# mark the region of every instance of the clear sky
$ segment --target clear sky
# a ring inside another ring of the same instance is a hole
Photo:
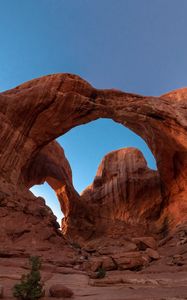
[[[117,88],[125,91],[149,95],[159,95],[173,89],[187,86],[187,0],[182,0],[0,0],[0,91],[8,89],[33,78],[52,73],[66,72],[77,74],[84,78],[97,88]],[[72,167],[75,187],[79,192],[92,182],[98,166],[103,156],[109,151],[128,146],[135,146],[142,150],[150,167],[155,168],[155,162],[149,150],[143,141],[129,130],[110,120],[100,120],[75,128],[62,137],[58,139],[63,147]],[[33,188],[34,193],[43,195],[57,216],[60,217],[60,210],[53,192],[46,185]]]

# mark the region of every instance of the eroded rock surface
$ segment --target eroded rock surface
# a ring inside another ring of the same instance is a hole
[[[116,228],[119,228],[118,237],[127,232],[127,227],[136,226],[138,223],[141,228],[141,230],[146,229],[148,230],[152,223],[159,217],[162,198],[160,188],[160,178],[157,171],[151,170],[147,167],[147,164],[141,152],[134,148],[126,148],[111,152],[104,157],[99,167],[93,183],[81,194],[81,198],[88,204],[85,206],[89,207],[96,224],[95,224],[94,228],[99,227],[96,230],[97,234],[100,230],[102,234],[107,232],[115,235]],[[121,227],[123,223],[124,228],[122,230]],[[138,228],[136,231],[141,232]]]
[[[125,247],[120,248],[123,252],[117,256],[117,251],[114,255],[119,265],[111,268],[114,262],[111,258],[112,252],[101,257],[97,251],[93,253],[87,252],[83,249],[76,249],[77,258],[75,260],[63,262],[61,257],[54,256],[53,261],[49,259],[42,259],[42,264],[41,273],[45,291],[45,296],[44,300],[50,299],[50,288],[55,285],[62,283],[74,293],[73,299],[78,300],[86,299],[91,300],[105,299],[106,300],[136,300],[134,299],[159,300],[164,299],[171,300],[178,299],[182,300],[186,299],[187,287],[187,258],[186,243],[183,241],[186,236],[186,227],[180,227],[175,235],[169,237],[167,242],[163,240],[161,242],[162,245],[158,249],[160,256],[159,260],[146,261],[146,251],[137,252],[124,252]],[[4,295],[5,299],[12,299],[12,288],[20,279],[22,275],[28,273],[29,269],[28,259],[23,257],[12,257],[6,258],[0,257],[0,280],[1,284],[4,288]],[[102,278],[97,278],[97,272],[84,271],[83,267],[89,261],[93,269],[102,263],[106,268],[106,275]],[[123,269],[123,267],[132,267],[134,263],[135,270]],[[88,257],[84,256],[86,252]]]
[[[180,291],[181,286],[187,286],[185,281],[179,276],[173,281],[172,272],[186,272],[186,254],[187,190],[187,89],[182,89],[168,93],[159,97],[149,97],[112,90],[98,90],[78,76],[69,74],[56,74],[29,81],[13,89],[0,94],[0,171],[0,216],[1,220],[0,233],[0,249],[1,267],[5,260],[24,259],[32,254],[42,256],[49,265],[45,280],[47,287],[62,280],[61,267],[69,269],[77,281],[77,272],[82,272],[82,291],[78,290],[75,283],[75,297],[80,300],[83,295],[83,285],[87,290],[88,299],[114,299],[117,292],[119,299],[124,299],[125,292],[128,299],[138,299],[138,295],[124,288],[124,284],[133,285],[133,289],[142,285],[140,296],[150,296],[149,291],[154,289],[152,300],[162,293],[162,299],[167,293],[183,297],[186,290]],[[53,140],[72,128],[99,118],[110,118],[129,128],[142,137],[150,148],[156,159],[158,171],[149,170],[140,151],[133,148],[116,150],[110,153],[103,158],[93,183],[80,195],[75,190],[72,183],[71,169],[61,146]],[[55,217],[42,198],[37,198],[28,190],[32,185],[42,183],[46,180],[56,193],[65,216],[62,222],[62,231],[59,230]],[[24,270],[6,275],[8,265],[4,269],[5,275],[0,273],[3,284],[9,289]],[[99,266],[112,273],[100,281],[92,275],[88,280],[89,271],[98,271]],[[168,272],[160,281],[156,276],[144,276],[144,269],[159,273]],[[112,284],[123,284],[123,293],[119,294],[117,286],[108,293],[108,288]],[[130,272],[141,272],[140,276],[125,278],[126,269]],[[107,288],[100,290],[97,285],[103,285]],[[6,289],[5,295],[11,294]],[[163,271],[163,265],[167,271]]]

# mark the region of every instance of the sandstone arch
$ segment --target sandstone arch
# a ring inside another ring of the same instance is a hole
[[[55,74],[32,80],[13,89],[0,94],[1,131],[0,136],[1,145],[0,154],[1,181],[7,183],[14,190],[23,190],[30,185],[29,180],[39,180],[29,177],[29,170],[35,163],[46,147],[56,147],[53,140],[77,125],[83,124],[98,118],[110,118],[126,126],[142,137],[147,143],[155,157],[161,182],[162,202],[160,206],[160,226],[165,217],[169,217],[173,225],[186,220],[187,207],[186,202],[186,183],[187,147],[186,126],[187,90],[183,89],[172,92],[159,97],[147,97],[123,92],[116,90],[97,90],[78,76],[69,74]],[[70,184],[65,194],[71,193],[77,199],[76,193]],[[58,185],[58,180],[52,183],[50,178],[47,179],[54,185]]]

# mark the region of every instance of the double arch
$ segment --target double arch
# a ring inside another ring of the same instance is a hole
[[[57,146],[54,141],[58,137],[62,135],[72,128],[79,125],[101,118],[109,118],[124,125],[143,138],[151,150],[156,160],[161,182],[161,187],[163,199],[162,207],[168,209],[168,204],[178,201],[177,196],[178,192],[185,193],[186,179],[187,151],[187,139],[186,130],[187,126],[186,117],[186,99],[187,93],[186,89],[175,91],[160,97],[148,97],[127,93],[112,89],[110,90],[99,90],[93,87],[79,76],[68,74],[54,74],[35,79],[25,83],[13,89],[0,94],[2,127],[0,138],[2,146],[0,152],[0,168],[2,171],[2,176],[6,176],[11,183],[17,186],[29,187],[31,183],[35,184],[37,180],[30,175],[30,168],[42,155],[46,164],[44,152],[46,145],[54,151],[57,151]],[[65,189],[65,193],[72,196],[74,199],[76,191],[66,185]],[[54,189],[58,189],[58,179],[53,179],[51,183]],[[180,202],[177,207],[180,211]],[[64,176],[68,177],[67,173]]]

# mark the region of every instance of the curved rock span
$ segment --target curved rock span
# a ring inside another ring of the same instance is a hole
[[[67,238],[84,241],[99,237],[105,234],[111,237],[130,232],[135,235],[143,232],[160,233],[167,233],[177,225],[187,221],[187,122],[187,89],[182,89],[157,97],[147,97],[115,90],[98,90],[78,76],[69,74],[56,74],[29,81],[15,88],[0,94],[0,140],[1,144],[0,153],[0,168],[1,172],[0,183],[0,214],[1,218],[0,239],[1,245],[25,245],[37,247],[56,243],[60,245],[65,243],[60,233],[54,216],[41,198],[35,198],[29,190],[31,186],[47,181],[56,192],[65,216],[62,222],[62,229]],[[110,118],[131,129],[145,140],[155,157],[157,163],[158,171],[148,169],[145,160],[140,152],[133,148],[117,150],[106,155],[101,164],[92,185],[80,195],[73,188],[71,169],[62,149],[54,140],[76,126],[98,119],[99,118]]]

